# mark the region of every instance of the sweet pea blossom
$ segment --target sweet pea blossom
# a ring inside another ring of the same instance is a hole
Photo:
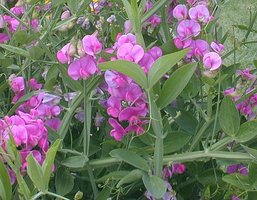
[[[224,45],[221,44],[217,42],[212,42],[211,45],[212,48],[216,53],[221,54],[224,50]]]
[[[198,5],[189,9],[189,15],[192,20],[196,20],[198,21],[207,23],[208,22],[210,18],[210,14],[208,8],[204,5]]]
[[[112,118],[110,118],[108,122],[109,122],[109,123],[113,128],[113,130],[111,130],[110,135],[116,139],[114,140],[121,141],[123,137],[126,133],[125,129],[117,122],[118,121]]]
[[[173,17],[177,19],[178,20],[186,19],[187,17],[187,11],[188,13],[186,5],[180,4],[176,6],[173,11]]]
[[[59,62],[63,64],[70,63],[71,61],[71,57],[69,53],[69,52],[72,47],[71,43],[69,43],[65,45],[62,49],[57,52],[57,58]]]
[[[98,40],[96,36],[92,35],[86,35],[82,40],[83,48],[86,54],[93,56],[95,56],[95,55],[100,53],[102,49],[102,43]]]
[[[222,59],[221,58],[217,53],[213,52],[208,52],[210,53],[206,53],[203,58],[204,67],[209,70],[211,71],[219,69],[219,67],[220,67],[222,63]]]
[[[96,65],[95,61],[92,56],[87,55],[87,56],[81,58],[74,61],[69,65],[68,70],[68,74],[72,79],[77,80],[81,79],[85,79],[96,73],[98,70],[97,66]]]
[[[247,68],[243,70],[238,70],[236,71],[238,75],[240,75],[243,80],[254,80],[255,79],[255,75],[251,74],[251,69],[249,68]]]
[[[10,39],[8,35],[3,33],[0,33],[0,44],[5,42],[9,40]]]
[[[181,36],[183,38],[191,37],[195,37],[199,35],[201,30],[200,24],[194,20],[182,20],[179,24],[177,28],[177,31],[180,37]]]
[[[118,48],[117,55],[118,59],[122,59],[130,61],[137,63],[143,58],[144,54],[144,49],[139,45],[133,45],[130,43],[126,43],[122,45]]]

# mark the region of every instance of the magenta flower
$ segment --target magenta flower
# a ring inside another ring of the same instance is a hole
[[[8,41],[10,40],[8,39],[10,39],[8,35],[3,33],[0,33],[0,44],[5,42]]]
[[[173,173],[178,174],[183,174],[185,172],[186,168],[187,167],[183,164],[177,163],[172,165],[172,169]]]
[[[72,79],[77,80],[82,79],[86,79],[90,77],[92,75],[96,73],[98,69],[96,65],[95,60],[90,56],[86,56],[84,57],[83,57],[74,61],[69,65],[68,70],[68,74]]]
[[[138,64],[142,67],[145,73],[147,74],[150,69],[151,68],[153,63],[154,63],[154,60],[150,53],[145,53],[143,57],[139,62]]]
[[[147,22],[151,24],[152,27],[154,27],[158,26],[161,22],[161,18],[156,14],[152,15],[149,19],[148,17]]]
[[[10,81],[11,88],[13,91],[13,92],[17,93],[22,91],[25,90],[25,82],[23,77],[18,77],[12,78],[10,77],[11,80]]]
[[[121,141],[124,135],[126,135],[126,130],[125,132],[124,128],[117,122],[118,121],[112,118],[111,117],[108,121],[109,123],[113,128],[113,130],[111,130],[110,135],[116,139],[114,140]]]
[[[29,80],[29,86],[34,90],[38,90],[42,88],[42,84],[38,83],[36,79],[34,78],[33,78]]]
[[[147,113],[147,109],[144,107],[128,107],[124,109],[120,112],[119,117],[119,121],[127,121],[131,124],[136,124],[140,121],[141,121],[140,117],[145,117]]]
[[[199,39],[197,40],[193,40],[191,43],[190,47],[192,47],[192,49],[187,55],[187,57],[192,58],[190,57],[194,56],[198,58],[204,57],[203,56],[203,55],[209,52],[209,44],[204,40]]]
[[[117,39],[117,42],[115,43],[115,47],[117,47],[117,48],[126,43],[132,43],[130,44],[135,45],[136,43],[136,36],[130,33],[127,33],[129,34],[119,36]]]
[[[15,6],[11,8],[10,11],[17,16],[19,16],[23,15],[25,11],[24,7],[20,6]]]
[[[69,53],[70,49],[71,48],[72,48],[70,43],[69,43],[65,45],[62,49],[57,52],[57,58],[59,62],[63,64],[70,63],[71,61],[71,57]]]
[[[107,112],[110,116],[117,118],[118,117],[121,110],[121,104],[120,99],[111,96],[107,101],[107,107],[108,105]]]
[[[2,15],[0,15],[0,28],[4,28],[5,26],[5,21]]]
[[[201,30],[200,24],[194,20],[182,20],[179,24],[177,28],[177,33],[178,31],[179,36],[183,37],[181,38],[195,37],[199,35]]]
[[[232,165],[229,165],[227,168],[227,172],[228,174],[239,173],[245,176],[249,175],[248,174],[248,170],[247,167],[241,164],[236,164]]]
[[[143,58],[144,54],[144,50],[141,46],[137,45],[133,45],[130,43],[126,43],[122,45],[118,48],[117,55],[118,59],[122,59],[130,61],[137,63]]]
[[[187,9],[186,5],[180,4],[176,6],[173,11],[173,17],[177,19],[178,20],[186,19],[187,17]]]
[[[192,20],[196,20],[198,21],[207,23],[208,22],[210,18],[210,14],[208,8],[204,5],[198,5],[195,7],[193,7],[189,9],[189,15]]]
[[[155,61],[156,60],[160,57],[161,57],[163,53],[162,54],[162,49],[156,46],[154,47],[153,47],[146,53],[149,53],[152,57]]]
[[[190,38],[183,38],[179,36],[178,36],[173,40],[175,41],[173,41],[176,47],[180,49],[182,49],[186,48],[190,46],[192,42],[192,39]]]
[[[102,49],[102,45],[99,40],[98,40],[96,36],[92,35],[86,35],[82,40],[83,47],[86,54],[93,56],[94,56],[99,53],[100,53]]]
[[[124,24],[124,29],[125,29],[124,33],[127,34],[132,30],[132,22],[131,24],[130,20],[126,20]]]
[[[238,70],[236,71],[238,75],[240,75],[243,80],[250,80],[250,81],[255,79],[255,75],[251,74],[251,69],[249,68],[244,69],[246,70]]]
[[[209,70],[211,71],[219,69],[222,63],[222,59],[221,58],[217,53],[213,52],[208,52],[210,53],[206,53],[203,58],[204,67]]]
[[[224,45],[221,44],[216,42],[212,42],[211,45],[212,49],[217,53],[220,54],[224,51]]]

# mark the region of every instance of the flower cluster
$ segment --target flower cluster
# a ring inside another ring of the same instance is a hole
[[[147,23],[151,25],[153,28],[157,26],[161,23],[161,18],[156,14],[153,15],[149,18],[147,19]],[[153,4],[151,0],[147,0],[145,11],[146,11],[150,10],[153,6]]]
[[[111,117],[109,120],[109,122],[112,127],[111,136],[120,141],[122,137],[130,132],[134,132],[137,134],[142,134],[144,131],[144,126],[147,122],[145,118],[148,112],[148,109],[146,100],[146,96],[140,87],[133,80],[126,76],[120,73],[113,71],[105,71],[105,80],[108,86],[108,92],[110,96],[107,101],[107,112]],[[162,54],[161,48],[154,47],[147,52],[146,53],[141,46],[136,43],[136,37],[132,34],[128,34],[126,35],[119,35],[113,47],[110,51],[117,54],[117,56],[112,58],[112,60],[120,59],[138,63],[147,74],[155,60],[159,58]],[[126,126],[124,129],[124,125]]]
[[[73,80],[85,79],[89,78],[91,75],[95,74],[99,71],[97,65],[96,59],[96,55],[100,53],[102,49],[102,44],[97,38],[95,35],[87,35],[81,40],[83,41],[78,41],[76,47],[73,43],[69,43],[65,45],[62,49],[57,52],[57,58],[60,63],[65,64],[69,64],[68,70],[68,74]],[[78,58],[75,58],[75,54],[76,56]]]
[[[174,40],[175,46],[180,49],[191,48],[190,52],[186,56],[189,61],[202,61],[204,66],[205,70],[204,74],[211,76],[215,75],[215,71],[219,69],[222,63],[222,60],[220,56],[224,49],[223,45],[215,41],[213,41],[210,46],[207,41],[199,38],[201,31],[205,25],[209,23],[213,18],[211,15],[209,10],[205,1],[188,1],[188,6],[181,4],[177,5],[173,10],[173,17],[177,19],[178,21],[177,31],[177,35]]]
[[[250,68],[247,68],[243,70],[237,70],[237,75],[238,73],[239,77],[236,87],[232,87],[225,90],[224,93],[225,96],[230,96],[236,103],[236,106],[242,115],[245,115],[248,120],[256,118],[257,94],[255,93],[252,94],[251,93],[254,89],[255,84],[256,76],[252,73]],[[244,96],[247,96],[245,95],[249,96],[242,101],[238,103],[237,102],[239,100]],[[247,94],[251,94],[251,95],[249,95]]]
[[[10,135],[12,136],[16,145],[20,152],[22,165],[21,166],[21,172],[25,172],[27,165],[26,158],[31,152],[36,160],[41,164],[43,163],[45,155],[48,149],[49,144],[47,130],[44,124],[43,120],[39,119],[32,115],[18,111],[17,114],[10,117],[7,116],[0,120],[0,135],[1,147],[6,150],[6,144],[10,139]],[[13,184],[15,181],[15,177],[13,172],[9,169],[12,182]]]
[[[57,118],[58,116],[61,112],[61,108],[58,104],[60,100],[60,97],[44,92],[39,92],[39,93],[33,96],[28,100],[24,102],[17,108],[16,112],[17,114],[20,112],[26,113],[31,115],[32,116],[36,119],[41,119],[44,123],[44,124],[57,131],[61,124],[61,119]],[[28,86],[26,87],[25,81],[23,77],[17,77],[13,75],[9,77],[11,88],[15,94],[12,102],[15,103],[23,96],[26,94],[29,89],[36,91],[41,89],[43,85],[39,83],[33,78],[28,81]]]

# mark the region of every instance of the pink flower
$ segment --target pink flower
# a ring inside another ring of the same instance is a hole
[[[81,79],[85,79],[96,73],[98,69],[97,68],[95,61],[91,56],[86,56],[84,57],[83,57],[74,61],[69,65],[68,70],[68,74],[72,79],[76,80]]]
[[[71,62],[71,58],[69,54],[69,51],[71,47],[71,44],[69,43],[65,45],[62,49],[57,52],[57,58],[60,63],[64,64],[69,63]]]
[[[99,40],[98,40],[96,36],[92,35],[86,35],[82,40],[83,46],[85,53],[89,55],[94,56],[99,53],[100,53],[102,49],[102,45]]]
[[[153,47],[146,53],[149,53],[152,57],[155,61],[156,60],[160,57],[162,56],[162,49],[156,46],[154,47]]]
[[[222,59],[221,58],[217,53],[213,52],[208,52],[210,53],[206,53],[203,58],[204,67],[207,69],[212,71],[215,70],[219,69],[219,67],[220,67],[222,63]]]
[[[179,36],[174,39],[174,43],[177,48],[181,49],[184,48],[182,49],[189,47],[191,45],[192,41],[192,39],[190,38],[183,38]]]
[[[39,28],[40,22],[38,19],[33,19],[30,21],[30,25],[32,29],[36,32],[38,32],[40,29],[39,30],[40,26]]]
[[[38,90],[42,88],[42,84],[38,83],[36,79],[34,78],[33,78],[29,80],[29,86],[34,90]]]
[[[126,43],[122,45],[118,48],[117,55],[117,57],[120,59],[122,59],[130,61],[137,63],[143,58],[144,54],[144,50],[141,46],[137,45],[133,45],[130,43]]]
[[[5,24],[5,21],[2,15],[0,15],[0,28],[4,28]]]
[[[10,39],[8,35],[3,33],[0,33],[0,44],[5,42],[9,40]]]
[[[19,16],[23,15],[25,11],[24,7],[20,6],[15,6],[11,8],[10,11],[14,14],[18,16]]]
[[[69,10],[64,11],[61,15],[61,20],[63,20],[67,19],[71,17],[71,14]]]
[[[122,126],[117,122],[118,121],[112,118],[111,117],[108,121],[109,123],[113,128],[113,130],[111,130],[110,135],[116,139],[114,140],[121,141],[123,137],[126,133],[126,132]]]
[[[126,20],[124,24],[125,32],[124,30],[125,34],[129,33],[132,29],[132,23],[128,20]]]
[[[11,89],[12,87],[13,92],[17,93],[23,91],[25,89],[25,85],[24,78],[22,77],[15,77],[17,78],[13,78],[10,83],[11,85]]]
[[[239,74],[243,80],[254,80],[255,79],[255,75],[251,74],[251,69],[249,68],[244,69],[246,70],[237,70],[237,74]]]
[[[128,35],[122,35],[117,38],[117,43],[116,41],[115,47],[119,47],[124,44],[127,43],[132,43],[130,44],[135,45],[136,43],[136,36],[130,33],[126,34]]]
[[[148,72],[152,66],[154,62],[154,60],[150,53],[145,53],[143,57],[139,62],[138,64],[142,67],[145,73],[149,73]]]
[[[201,30],[200,24],[194,20],[182,20],[179,24],[177,28],[177,31],[180,37],[181,36],[183,38],[194,37],[198,36]]]
[[[199,39],[197,40],[193,40],[190,46],[192,47],[192,50],[186,55],[189,57],[196,56],[198,58],[202,57],[204,55],[209,52],[209,44],[204,40]]]
[[[107,109],[107,113],[111,116],[116,118],[118,117],[121,110],[121,104],[120,99],[111,96],[107,101],[108,108]]]
[[[185,172],[186,168],[187,167],[183,164],[177,163],[172,165],[172,169],[173,173],[178,174],[183,174]]]
[[[150,23],[152,27],[158,26],[161,22],[161,18],[156,14],[154,14],[154,15],[147,19],[147,23],[148,21]]]
[[[194,20],[197,20],[198,21],[207,23],[208,22],[210,18],[210,14],[208,8],[204,5],[198,5],[195,7],[190,8],[189,13],[190,18]]]
[[[221,44],[216,42],[212,42],[211,45],[212,49],[217,53],[220,54],[224,51],[224,45]]]
[[[145,117],[147,113],[147,109],[144,107],[128,107],[124,109],[120,112],[119,117],[119,121],[129,121],[130,124],[135,124],[139,122],[137,121],[141,121],[140,118],[141,117]]]
[[[187,9],[186,5],[180,4],[176,6],[173,11],[173,17],[179,20],[186,19],[187,17]]]

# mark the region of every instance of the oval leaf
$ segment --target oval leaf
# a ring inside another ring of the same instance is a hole
[[[219,118],[220,125],[222,129],[227,135],[231,136],[235,136],[237,133],[240,127],[240,118],[238,110],[236,108],[234,103],[230,98],[226,97],[222,101],[220,109]]]
[[[181,59],[182,59],[189,50],[187,49],[166,55],[163,56],[156,60],[150,69],[148,76],[148,82],[149,88],[152,88],[167,72]]]
[[[240,128],[236,137],[236,141],[240,143],[243,143],[248,141],[252,139],[257,136],[257,120],[252,120],[254,121],[250,121],[246,122],[240,126]]]
[[[55,179],[55,185],[57,194],[62,195],[64,195],[63,196],[67,194],[73,189],[74,183],[74,178],[67,169],[66,169],[62,167],[58,169]]]
[[[162,198],[167,189],[166,185],[162,179],[156,176],[150,175],[144,175],[143,178],[143,182],[148,192],[149,192],[156,198]]]
[[[169,104],[176,99],[186,86],[190,80],[196,68],[196,63],[190,63],[176,70],[164,84],[163,88],[162,89],[161,94],[157,102],[160,108],[163,108]]]
[[[98,65],[101,70],[114,70],[121,73],[126,75],[130,77],[131,78],[142,87],[145,88],[147,88],[147,80],[146,76],[144,72],[139,65],[135,64],[135,63],[124,60],[117,60],[113,61],[105,62]]]
[[[131,151],[123,149],[114,149],[116,150],[112,150],[110,153],[111,156],[122,160],[127,163],[135,167],[143,170],[148,172],[150,169],[145,159],[144,159],[135,153]]]
[[[69,168],[83,168],[86,164],[86,163],[88,160],[88,158],[82,155],[80,156],[73,156],[66,159],[62,162],[62,166],[63,165]]]
[[[136,181],[140,179],[141,179],[144,174],[144,172],[142,170],[136,169],[134,170],[133,170],[127,174],[126,175],[126,176],[121,179],[116,186],[116,188],[118,188],[122,186],[124,184],[134,183]]]

